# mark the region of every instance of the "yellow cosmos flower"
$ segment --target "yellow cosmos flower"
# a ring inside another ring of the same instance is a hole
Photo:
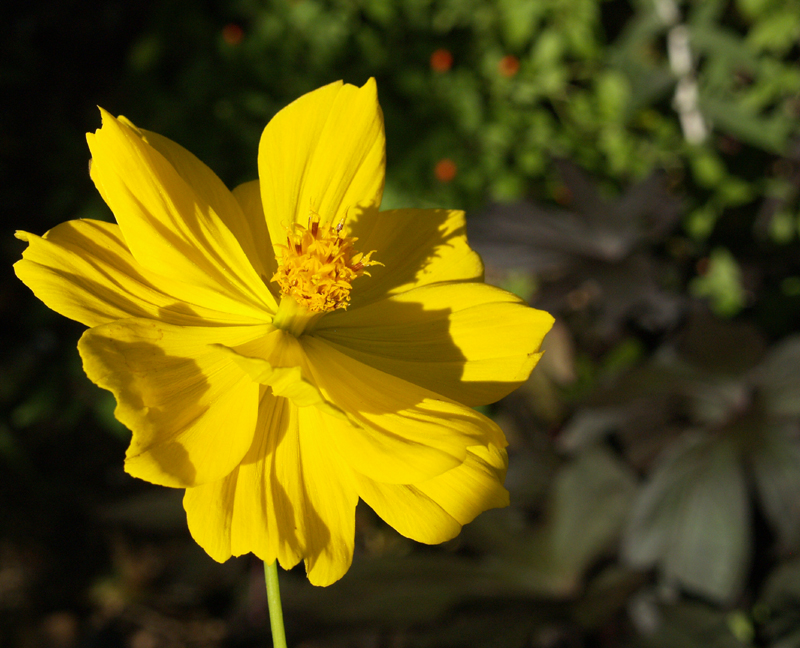
[[[179,145],[104,112],[102,128],[87,137],[92,156],[91,176],[118,224],[87,220],[66,221],[41,237],[22,232],[18,236],[29,243],[15,272],[47,306],[88,326],[78,345],[88,377],[117,397],[116,417],[133,432],[124,467],[131,475],[164,486],[186,488],[184,504],[192,537],[217,561],[252,552],[269,564],[277,559],[287,570],[303,559],[312,584],[328,585],[345,574],[353,558],[355,507],[360,497],[401,534],[428,544],[451,539],[482,510],[507,505],[505,437],[496,424],[470,407],[494,402],[524,382],[539,358],[539,346],[553,319],[508,293],[482,283],[482,263],[467,243],[462,211],[405,209],[378,212],[384,183],[385,139],[374,80],[360,88],[336,82],[304,96],[285,108],[265,127],[258,153],[259,179],[229,191],[212,171]]]

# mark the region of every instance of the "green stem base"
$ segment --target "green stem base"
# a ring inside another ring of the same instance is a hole
[[[277,560],[270,565],[264,564],[270,622],[274,648],[287,648],[280,595],[277,567]]]

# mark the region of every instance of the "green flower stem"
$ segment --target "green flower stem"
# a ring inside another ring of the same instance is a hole
[[[270,565],[264,564],[269,613],[274,648],[287,648],[284,627],[277,568],[277,560]]]

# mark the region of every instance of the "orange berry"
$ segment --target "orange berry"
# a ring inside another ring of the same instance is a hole
[[[430,66],[433,71],[442,73],[450,70],[453,64],[453,56],[449,50],[441,48],[443,49],[438,49],[433,52],[430,59]]]
[[[499,73],[503,76],[511,78],[518,73],[520,67],[520,63],[518,58],[512,55],[505,55],[500,61],[498,65]]]
[[[244,37],[244,31],[240,26],[234,23],[228,23],[222,30],[222,37],[225,43],[231,46],[235,46],[240,44]]]
[[[452,181],[457,176],[457,168],[455,164],[451,159],[443,158],[437,162],[434,171],[435,176],[439,181],[444,183]]]

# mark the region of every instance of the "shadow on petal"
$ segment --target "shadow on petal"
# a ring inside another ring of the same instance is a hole
[[[235,340],[254,335],[253,327],[180,327],[145,319],[126,319],[89,329],[82,337],[79,346],[87,376],[99,386],[112,392],[118,404],[114,415],[134,433],[126,456],[126,470],[134,476],[166,486],[179,487],[193,486],[223,478],[237,466],[251,445],[257,417],[258,387],[222,354],[214,350],[208,343],[214,339]]]
[[[352,295],[352,309],[389,295],[430,283],[446,281],[482,281],[483,267],[480,257],[467,245],[466,226],[463,212],[443,209],[402,209],[379,212],[375,209],[356,206],[349,211],[345,229],[346,235],[357,237],[356,249],[365,253],[375,249],[374,259],[385,265],[369,268],[370,276],[356,279]]]

